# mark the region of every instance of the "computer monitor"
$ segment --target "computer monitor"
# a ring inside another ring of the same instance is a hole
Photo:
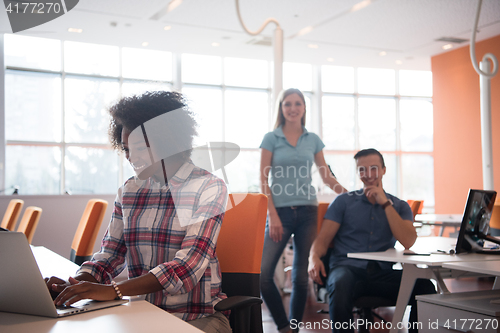
[[[488,251],[483,249],[484,242],[487,240],[497,244],[500,244],[499,240],[489,235],[489,223],[496,196],[496,192],[494,191],[478,190],[470,189],[463,216],[455,251],[457,254],[470,252],[485,253],[489,253]]]

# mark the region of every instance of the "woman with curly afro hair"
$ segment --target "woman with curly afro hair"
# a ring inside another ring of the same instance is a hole
[[[207,171],[195,166],[190,159],[193,138],[196,134],[196,124],[181,93],[159,91],[146,93],[142,95],[123,98],[110,108],[111,120],[109,134],[113,148],[124,151],[136,174],[125,182],[118,192],[110,224],[102,242],[101,250],[81,266],[75,277],[66,281],[53,277],[47,283],[50,289],[60,293],[55,301],[56,305],[71,304],[81,299],[110,300],[123,296],[146,295],[146,300],[186,321],[205,332],[231,332],[227,315],[214,310],[214,305],[226,297],[221,288],[221,272],[215,249],[227,201],[227,189],[224,182]],[[126,268],[129,280],[118,282],[112,280]]]

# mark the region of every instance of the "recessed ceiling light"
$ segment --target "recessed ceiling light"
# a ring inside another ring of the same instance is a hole
[[[403,62],[401,60],[397,60],[394,62],[398,65],[401,65]]]
[[[83,31],[83,29],[77,28],[70,28],[69,27],[68,32],[77,33],[82,33]]]
[[[451,44],[445,44],[447,45],[443,45],[442,48],[442,49],[447,50],[453,48],[453,45]]]
[[[180,5],[182,4],[183,0],[171,0],[168,6],[168,12],[170,12],[176,8]]]
[[[150,44],[148,42],[144,42],[140,45],[144,46],[142,47],[146,47]]]
[[[328,60],[326,61],[330,62],[334,62],[334,58],[330,57],[326,59]]]
[[[313,49],[317,49],[320,47],[316,44],[308,44],[308,47]]]
[[[314,29],[312,26],[308,26],[304,28],[299,31],[296,36],[298,36],[296,37],[302,36],[310,32]]]
[[[211,44],[213,47],[217,47],[220,46],[220,43],[216,42],[214,42]]]
[[[372,0],[365,0],[356,4],[351,8],[351,12],[354,12],[362,9],[366,7],[371,4]]]
[[[164,30],[168,31],[169,30],[172,28],[170,25],[168,25],[164,27]]]
[[[379,56],[383,56],[387,55],[387,52],[385,51],[381,51],[379,54]]]

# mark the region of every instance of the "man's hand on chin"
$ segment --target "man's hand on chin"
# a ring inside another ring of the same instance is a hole
[[[373,200],[377,203],[380,204],[384,204],[388,200],[386,196],[382,186],[381,180],[378,184],[374,185],[368,185],[364,187],[364,192],[366,196],[369,200]]]

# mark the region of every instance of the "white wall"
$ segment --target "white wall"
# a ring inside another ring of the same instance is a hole
[[[114,205],[115,195],[11,195],[0,196],[0,218],[2,217],[10,200],[14,198],[24,200],[24,206],[22,211],[18,220],[18,225],[26,207],[31,206],[37,206],[43,209],[42,214],[31,245],[41,245],[69,259],[72,241],[81,217],[89,199],[96,198],[108,201],[108,207],[94,246],[94,253],[100,249],[100,242],[104,234],[109,223]]]

